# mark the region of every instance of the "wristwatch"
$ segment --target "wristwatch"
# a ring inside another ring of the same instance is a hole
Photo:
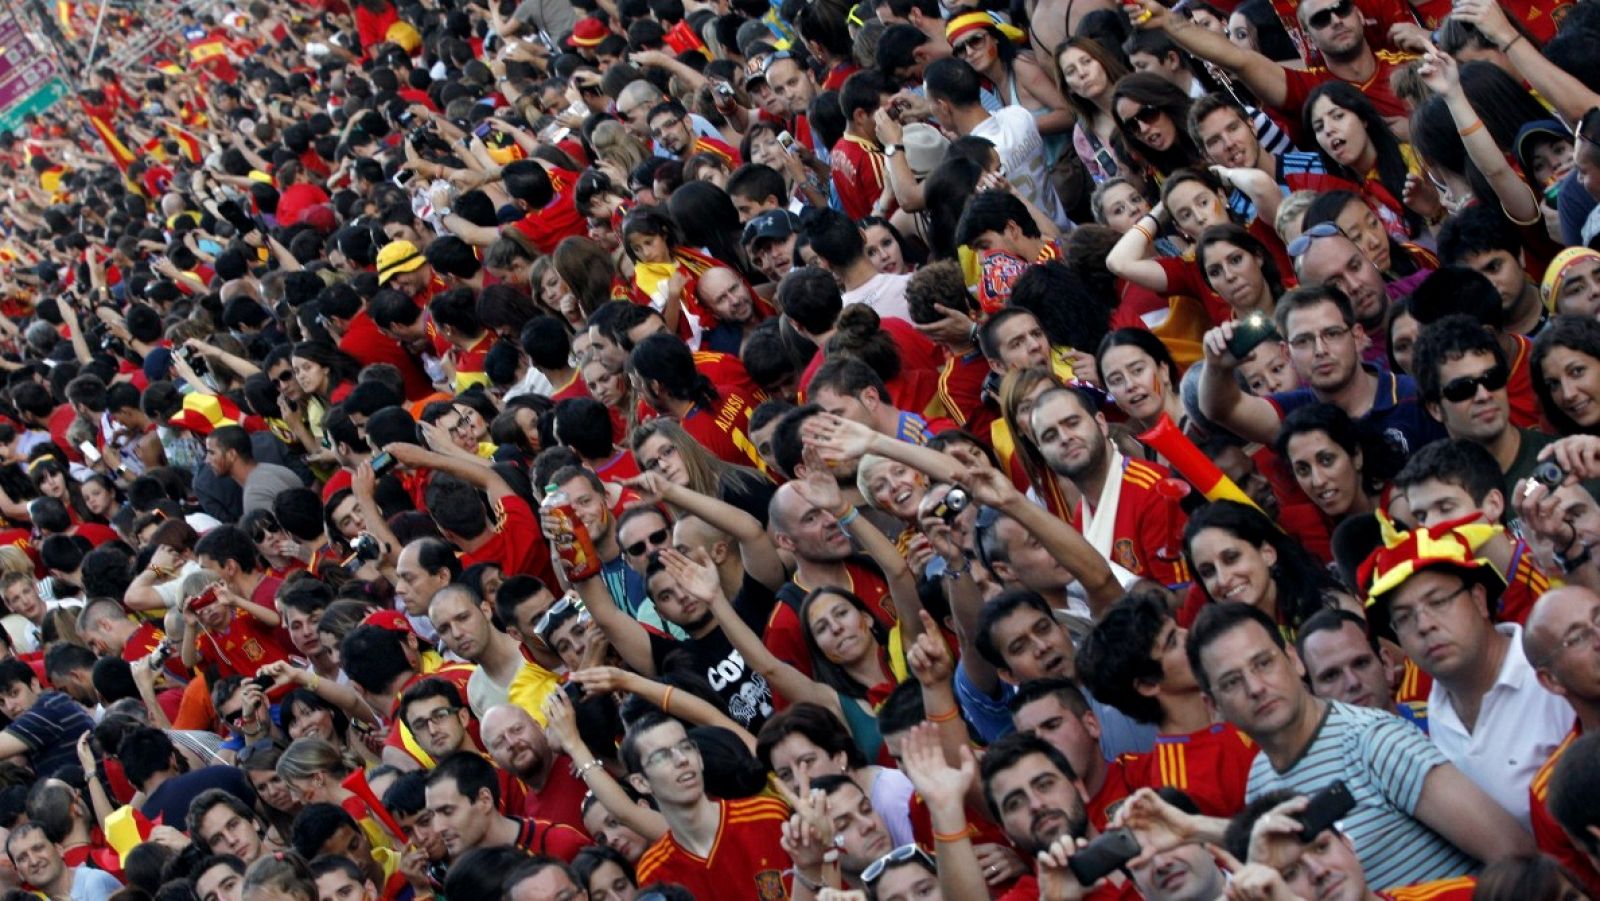
[[[902,150],[902,146],[898,144],[891,144],[893,143],[885,145],[884,154],[885,158],[890,158]]]

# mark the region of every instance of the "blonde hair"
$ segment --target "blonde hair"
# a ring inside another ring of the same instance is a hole
[[[0,546],[0,573],[6,574],[25,573],[31,576],[35,573],[34,565],[21,548],[14,545]]]
[[[276,774],[283,779],[308,779],[320,773],[330,775],[341,779],[356,768],[356,764],[345,756],[331,744],[319,738],[308,737],[295,740],[280,756],[276,766]]]
[[[649,150],[628,132],[624,124],[617,121],[605,121],[596,126],[590,138],[590,142],[598,159],[614,163],[625,173],[631,172],[650,158]]]
[[[1319,195],[1315,191],[1301,190],[1292,193],[1283,199],[1274,220],[1274,228],[1286,246],[1303,232],[1303,219],[1306,212]]]

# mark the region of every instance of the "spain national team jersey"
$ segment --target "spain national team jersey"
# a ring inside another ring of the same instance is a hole
[[[1129,789],[1172,787],[1188,793],[1202,813],[1209,816],[1231,817],[1243,808],[1250,769],[1259,748],[1245,735],[1229,723],[1218,723],[1197,732],[1179,735],[1159,734],[1150,753],[1123,756]]]
[[[1534,604],[1551,586],[1551,580],[1539,569],[1525,540],[1517,539],[1511,563],[1512,572],[1507,576],[1507,588],[1502,592],[1495,616],[1497,621],[1524,624]]]
[[[881,149],[871,140],[846,133],[834,144],[831,156],[831,177],[845,214],[854,221],[869,215],[883,193],[886,181],[885,160]]]
[[[1582,733],[1581,723],[1575,723],[1573,728],[1536,773],[1530,784],[1530,817],[1533,835],[1540,851],[1556,860],[1577,876],[1592,895],[1600,896],[1600,871],[1596,870],[1587,855],[1579,851],[1549,811],[1548,804],[1549,781],[1561,757]]]
[[[789,898],[783,873],[793,865],[780,843],[781,831],[789,816],[789,810],[781,801],[761,796],[752,798],[716,801],[719,807],[719,826],[709,852],[703,858],[682,847],[670,831],[646,850],[636,866],[639,885],[663,881],[684,886],[696,899],[733,898],[772,901]]]
[[[1111,546],[1107,558],[1137,576],[1153,579],[1171,588],[1191,581],[1182,552],[1182,535],[1187,518],[1176,499],[1161,491],[1161,483],[1171,475],[1165,467],[1148,461],[1127,459],[1123,468]],[[1084,525],[1081,505],[1073,511],[1071,524],[1082,532]]]
[[[1433,683],[1432,677],[1415,664],[1408,656],[1404,661],[1402,674],[1395,696],[1397,703],[1404,705],[1410,702],[1421,702],[1426,705]]]
[[[715,409],[696,406],[680,422],[686,432],[715,456],[731,464],[754,467],[765,473],[767,467],[748,435],[749,416],[755,404],[741,392],[718,387],[722,394]]]
[[[1510,424],[1518,428],[1538,429],[1541,425],[1542,415],[1533,386],[1531,367],[1532,341],[1524,335],[1509,334],[1515,346],[1511,361],[1507,390]]]

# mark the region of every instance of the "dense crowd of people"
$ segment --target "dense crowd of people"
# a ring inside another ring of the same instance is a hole
[[[1600,250],[1600,2],[1463,0],[1036,0],[949,7],[936,0],[251,0],[183,6],[37,4],[24,23],[46,49],[81,64],[77,93],[0,138],[0,898],[60,901],[639,901],[645,899],[1328,901],[1600,898]]]

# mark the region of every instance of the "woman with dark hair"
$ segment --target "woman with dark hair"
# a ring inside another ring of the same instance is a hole
[[[1168,173],[1183,167],[1204,166],[1206,161],[1186,128],[1192,98],[1165,78],[1154,73],[1136,72],[1118,80],[1113,90],[1112,109],[1124,146],[1146,164],[1154,181],[1159,185]]]
[[[957,249],[954,239],[961,216],[984,176],[983,167],[978,163],[962,157],[952,157],[946,159],[933,170],[923,184],[925,208],[918,216],[922,234],[928,243],[934,260],[957,259]]]
[[[1360,429],[1342,409],[1326,402],[1298,408],[1285,419],[1276,442],[1277,454],[1288,465],[1300,489],[1317,507],[1331,526],[1353,515],[1369,513],[1376,509],[1384,480],[1376,476],[1378,460],[1369,465],[1365,452],[1367,443],[1362,440]]]
[[[589,238],[573,236],[563,239],[550,257],[554,273],[568,289],[565,296],[571,298],[572,304],[563,303],[558,315],[575,327],[580,327],[588,315],[610,300],[626,298],[626,287],[620,279],[613,257],[597,242]]]
[[[869,761],[851,739],[844,723],[821,705],[799,702],[767,720],[756,737],[756,755],[766,769],[793,792],[798,792],[802,775],[809,778],[828,775],[849,776],[872,803],[882,817],[896,846],[915,840],[909,815],[913,786],[900,770],[877,765]]]
[[[280,407],[284,420],[301,444],[310,461],[331,463],[332,455],[325,447],[322,423],[328,409],[343,400],[354,387],[360,363],[330,344],[314,341],[307,341],[293,345],[291,363],[294,380],[305,400],[304,405],[293,405],[280,396]]]
[[[912,247],[897,227],[883,217],[869,215],[857,221],[857,225],[861,228],[866,245],[867,257],[877,271],[889,274],[909,274],[927,260],[919,247]]]
[[[1576,874],[1546,854],[1520,854],[1502,858],[1490,864],[1480,872],[1472,896],[1475,901],[1593,901],[1594,897]]]
[[[1301,58],[1299,53],[1269,0],[1247,0],[1233,10],[1227,21],[1227,36],[1232,43],[1241,48],[1257,52],[1276,62],[1299,62]]]
[[[99,521],[86,505],[78,482],[68,474],[56,456],[42,455],[34,458],[27,466],[28,476],[39,495],[60,501],[66,509],[73,524],[80,524],[93,521]]]
[[[1558,434],[1600,434],[1600,322],[1593,318],[1564,315],[1552,318],[1534,341],[1530,365],[1536,376],[1532,382],[1543,412]]]
[[[681,244],[706,249],[713,260],[739,271],[747,280],[756,274],[749,264],[744,251],[738,212],[728,194],[716,186],[702,181],[688,182],[673,192],[667,203],[667,208],[674,221]]]
[[[1120,410],[1127,415],[1130,427],[1140,432],[1153,428],[1164,414],[1177,426],[1182,427],[1186,417],[1179,391],[1181,373],[1165,345],[1151,331],[1139,329],[1120,329],[1106,336],[1097,349],[1096,360],[1102,383]]]
[[[597,844],[583,849],[572,860],[572,869],[590,901],[624,901],[635,896],[638,887],[637,878],[633,865],[620,853],[607,845]],[[591,793],[586,800],[594,798]]]
[[[861,360],[883,380],[889,392],[889,400],[897,409],[915,412],[921,415],[938,414],[942,407],[935,404],[939,389],[939,374],[935,370],[903,366],[901,352],[894,334],[883,330],[881,317],[867,304],[852,304],[845,307],[836,321],[834,333],[823,344],[824,360],[844,356]]]
[[[1256,312],[1271,319],[1278,298],[1287,287],[1270,252],[1255,236],[1241,227],[1230,222],[1211,226],[1201,233],[1196,250],[1196,257],[1206,285],[1226,302],[1235,319],[1242,319]]]
[[[238,753],[237,765],[243,772],[257,796],[257,809],[269,825],[278,835],[278,843],[287,845],[289,839],[293,818],[302,806],[291,794],[276,770],[276,765],[284,747],[271,738],[263,738],[247,746]]]
[[[280,725],[291,740],[311,737],[323,740],[342,752],[355,754],[371,765],[379,762],[362,741],[350,741],[350,718],[341,710],[306,687],[298,687],[289,692],[280,703]]]
[[[1415,277],[1421,278],[1439,267],[1439,261],[1432,252],[1414,243],[1399,241],[1385,229],[1383,223],[1367,198],[1350,191],[1336,190],[1317,195],[1303,215],[1302,228],[1308,229],[1324,222],[1333,222],[1383,274],[1386,281]]]
[[[1420,177],[1421,173],[1408,149],[1361,91],[1347,83],[1336,79],[1317,86],[1310,93],[1302,110],[1303,133],[1314,137],[1319,153],[1328,172],[1359,186],[1384,222],[1385,230],[1399,240],[1415,238],[1425,231],[1426,223],[1421,215],[1404,204],[1408,176]]]
[[[1168,220],[1190,241],[1198,242],[1209,227],[1233,223],[1224,183],[1209,169],[1180,169],[1170,174],[1162,185],[1162,202],[1149,213],[1139,218],[1120,238],[1105,261],[1112,273],[1161,296],[1177,294],[1197,298],[1215,324],[1230,320],[1234,314],[1233,307],[1208,282],[1200,262],[1190,253],[1178,258],[1151,256],[1154,240]],[[1256,169],[1225,169],[1231,184],[1250,195],[1258,212],[1243,228],[1271,258],[1276,272],[1293,271],[1281,240],[1269,226],[1282,194],[1270,177]]]
[[[1113,109],[1113,93],[1116,84],[1132,71],[1119,55],[1097,41],[1083,37],[1071,37],[1056,48],[1054,56],[1061,76],[1061,88],[1068,102],[1079,115],[1073,128],[1072,143],[1075,151],[1093,179],[1097,181],[1123,173],[1123,164],[1111,145],[1119,127]]]
[[[1021,30],[984,11],[971,11],[956,15],[947,22],[945,32],[953,56],[967,62],[999,97],[1002,105],[1020,106],[1031,114],[1045,143],[1046,164],[1051,166],[1066,144],[1077,116],[1052,80],[1051,75],[1030,56],[1020,54],[1019,47],[1027,38]]]
[[[1225,500],[1206,504],[1191,514],[1183,535],[1184,555],[1202,590],[1191,594],[1178,615],[1179,623],[1191,624],[1205,603],[1238,602],[1255,606],[1291,632],[1318,610],[1340,606],[1354,607],[1357,603],[1317,559],[1256,507]]]
[[[1421,330],[1421,324],[1417,319],[1413,310],[1411,298],[1407,296],[1391,304],[1387,316],[1385,326],[1390,372],[1397,374],[1411,374],[1415,346]]]

